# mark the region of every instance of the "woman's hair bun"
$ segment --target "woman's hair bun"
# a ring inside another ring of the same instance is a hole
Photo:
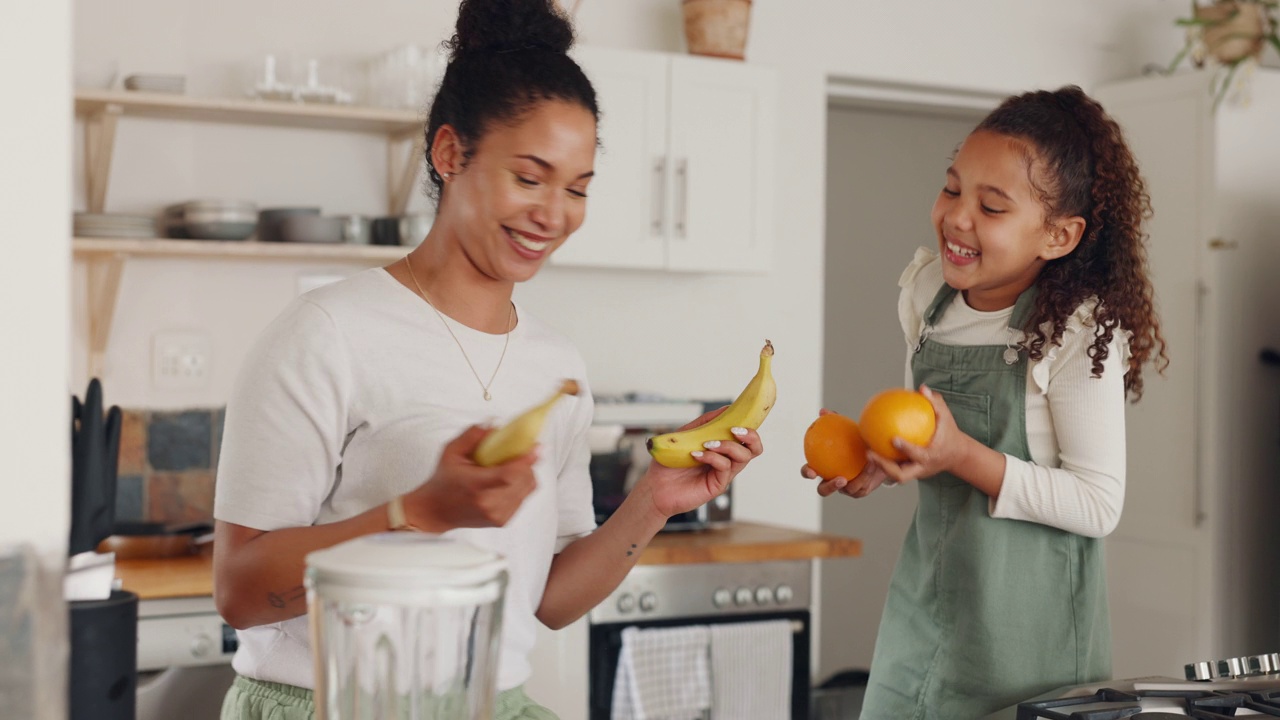
[[[572,47],[574,40],[572,25],[552,0],[462,0],[458,12],[455,34],[446,44],[454,58],[473,53],[537,50],[565,53]]]

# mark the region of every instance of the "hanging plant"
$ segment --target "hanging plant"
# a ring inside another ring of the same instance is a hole
[[[1192,0],[1192,17],[1178,19],[1175,24],[1186,29],[1186,42],[1169,67],[1170,73],[1188,58],[1198,67],[1212,66],[1221,69],[1211,87],[1215,109],[1238,79],[1242,68],[1248,75],[1255,68],[1268,44],[1280,52],[1280,0],[1220,0],[1204,5]]]

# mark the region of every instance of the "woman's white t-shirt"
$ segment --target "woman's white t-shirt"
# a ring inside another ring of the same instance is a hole
[[[523,683],[531,673],[527,657],[534,644],[538,609],[554,553],[595,528],[586,434],[592,419],[593,404],[581,355],[565,337],[517,308],[518,321],[502,357],[505,336],[487,334],[450,321],[456,340],[430,306],[382,269],[372,269],[308,293],[292,302],[264,333],[245,360],[228,404],[215,490],[215,519],[264,531],[329,523],[353,517],[423,484],[434,470],[443,447],[471,424],[502,422],[545,400],[565,378],[579,381],[580,395],[563,399],[552,410],[540,439],[540,457],[534,469],[538,486],[503,528],[454,530],[446,534],[500,553],[509,563],[509,582],[504,606],[498,686],[505,690]],[[302,617],[240,631],[234,669],[247,677],[313,689],[314,685],[307,618]],[[486,381],[498,366],[488,402],[466,358]]]

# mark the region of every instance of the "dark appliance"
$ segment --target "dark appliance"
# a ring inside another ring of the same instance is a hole
[[[589,720],[609,720],[612,707],[613,690],[624,629],[631,627],[648,628],[735,623],[783,619],[791,622],[793,635],[791,678],[791,720],[808,719],[810,688],[810,561],[793,561],[635,566],[616,590],[589,613]]]
[[[645,444],[652,431],[629,431],[620,439],[617,450],[593,454],[589,463],[593,489],[593,507],[597,524],[602,524],[620,506],[635,483],[648,467],[650,459]],[[671,517],[661,531],[665,532],[701,530],[726,525],[732,518],[732,485],[725,493],[700,507]]]
[[[127,591],[113,591],[108,599],[70,602],[69,643],[71,649],[69,667],[69,719],[74,720],[135,720],[136,714],[138,596]]]

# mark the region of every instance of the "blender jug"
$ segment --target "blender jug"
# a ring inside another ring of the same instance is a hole
[[[493,713],[503,597],[507,580],[506,561],[494,553],[460,541],[423,533],[395,532],[362,537],[306,555],[306,581],[314,663],[316,720],[489,720]]]

